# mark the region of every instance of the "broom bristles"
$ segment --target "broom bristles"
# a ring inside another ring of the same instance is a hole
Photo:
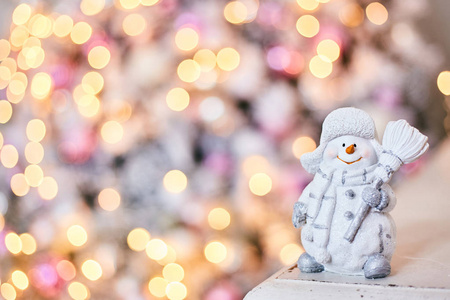
[[[382,145],[385,150],[390,151],[402,160],[402,162],[406,164],[412,162],[421,156],[427,150],[429,146],[427,142],[428,138],[417,130],[417,129],[408,124],[408,121],[403,120],[389,122],[384,133]]]

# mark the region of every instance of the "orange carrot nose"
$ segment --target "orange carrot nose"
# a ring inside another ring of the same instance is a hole
[[[349,154],[353,154],[355,152],[353,143],[351,146],[350,144],[350,146],[346,148],[346,153]]]

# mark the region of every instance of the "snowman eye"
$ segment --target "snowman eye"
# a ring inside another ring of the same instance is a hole
[[[356,143],[355,145],[354,143],[354,147],[357,147]]]
[[[345,143],[344,144],[343,142],[342,147],[345,147]]]

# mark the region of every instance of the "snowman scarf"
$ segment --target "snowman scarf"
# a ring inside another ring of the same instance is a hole
[[[312,230],[310,238],[319,249],[322,249],[323,254],[322,257],[316,257],[316,259],[321,260],[323,263],[330,259],[326,251],[329,239],[330,227],[334,212],[336,203],[336,187],[341,186],[358,186],[372,183],[376,178],[374,170],[377,166],[376,164],[363,169],[349,170],[337,170],[322,164],[316,173],[311,185],[307,215],[308,219],[308,223],[312,225]]]

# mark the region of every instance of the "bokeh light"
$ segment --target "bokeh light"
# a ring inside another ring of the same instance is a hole
[[[226,246],[222,243],[218,241],[214,241],[207,244],[204,250],[204,254],[206,258],[209,262],[217,264],[222,262],[226,259],[227,255],[227,250]]]
[[[11,179],[10,186],[13,193],[17,196],[24,196],[29,192],[30,188],[30,187],[26,178],[24,174],[22,173],[18,173],[14,175],[13,175]]]
[[[91,66],[92,67],[96,69],[103,69],[109,63],[111,56],[110,52],[106,47],[102,46],[96,46],[89,51],[88,56],[88,61]]]
[[[220,208],[215,208],[210,211],[208,215],[208,222],[211,228],[215,229],[216,230],[222,230],[226,228],[230,225],[231,220],[231,216],[229,212],[223,208],[218,207]]]
[[[127,15],[124,19],[122,23],[122,28],[125,34],[129,35],[130,36],[137,36],[144,32],[147,26],[147,22],[144,17],[140,14],[135,13],[133,14]]]
[[[106,121],[101,128],[101,135],[103,140],[107,143],[111,144],[115,144],[121,141],[124,133],[122,125],[116,121]]]
[[[148,257],[154,260],[159,260],[163,258],[167,255],[168,251],[168,248],[165,242],[160,239],[152,239],[147,243],[145,251]]]
[[[296,139],[295,140],[292,145],[292,151],[294,155],[299,160],[301,156],[306,153],[314,151],[316,149],[316,145],[315,141],[311,138],[307,136],[301,136]]]
[[[74,265],[70,261],[66,260],[62,260],[58,262],[56,268],[59,275],[62,278],[67,281],[69,281],[75,278],[76,274],[76,269]]]
[[[150,234],[146,229],[142,228],[136,228],[132,230],[128,233],[127,239],[127,243],[130,249],[134,250],[135,251],[141,251],[145,250],[147,245],[150,240]]]
[[[13,112],[12,107],[12,106],[9,101],[4,100],[0,100],[0,123],[3,124],[7,123],[11,118]]]
[[[377,2],[371,2],[366,8],[366,14],[369,21],[376,25],[381,25],[385,23],[388,19],[388,12],[386,8],[381,3]]]
[[[104,86],[104,80],[103,76],[99,73],[95,71],[92,71],[87,73],[83,76],[81,86],[82,88],[87,94],[94,95],[98,94],[103,88]]]
[[[167,280],[161,277],[154,277],[149,281],[148,288],[151,294],[156,297],[164,297],[166,294],[166,288],[168,284]]]
[[[228,3],[227,4],[224,9],[224,16],[227,21],[233,24],[240,24],[246,21],[248,14],[247,7],[240,1],[232,1]]]
[[[74,44],[83,44],[87,42],[91,37],[92,33],[92,28],[88,23],[84,22],[79,22],[74,25],[73,25],[72,29],[70,33],[70,36]],[[70,24],[65,24],[66,26]]]
[[[28,4],[24,3],[22,3],[17,6],[14,10],[12,16],[12,20],[15,25],[24,25],[30,18],[32,13],[32,9]]]
[[[8,283],[3,283],[2,285],[1,283],[0,291],[3,298],[5,298],[5,300],[15,300],[17,296],[17,293],[13,285],[12,285]]]
[[[285,265],[290,265],[294,263],[298,260],[299,257],[304,251],[301,246],[298,245],[293,243],[292,243],[285,245],[281,250],[279,256],[281,262]]]
[[[184,276],[184,271],[183,267],[178,264],[174,263],[170,263],[165,266],[164,267],[162,273],[164,278],[169,282],[179,282],[183,280]]]
[[[81,267],[82,272],[84,276],[88,279],[92,281],[95,281],[99,279],[102,275],[102,269],[100,265],[97,261],[90,259],[84,262]]]
[[[182,28],[176,33],[175,38],[175,43],[178,48],[184,51],[188,51],[192,50],[197,47],[199,40],[199,36],[197,32],[193,28],[187,27],[183,27],[185,28]]]
[[[317,9],[320,3],[316,0],[297,0],[297,4],[303,9],[309,11],[313,11]]]
[[[303,36],[309,38],[313,37],[318,34],[320,27],[319,21],[313,16],[311,15],[303,15],[297,20],[296,25],[297,31]]]
[[[172,170],[168,172],[167,172],[165,176],[164,175],[163,184],[165,188],[165,189],[171,193],[180,193],[186,189],[188,182],[186,175],[181,171],[179,170]]]
[[[41,183],[38,187],[38,192],[41,198],[45,200],[51,200],[55,198],[57,196],[58,192],[58,186],[57,182],[53,177],[47,176],[45,177],[44,177]]]
[[[177,73],[180,79],[185,82],[191,83],[199,79],[199,78],[201,74],[201,69],[198,63],[191,59],[186,59],[180,63],[177,69]]]
[[[80,9],[84,14],[88,16],[92,16],[97,14],[99,13],[104,9],[105,5],[105,0],[82,0],[80,4]]]
[[[169,300],[180,300],[185,299],[187,295],[187,291],[186,287],[183,283],[177,282],[172,282],[168,284],[166,288],[166,294]]]
[[[73,225],[67,229],[67,237],[70,243],[75,246],[79,247],[84,245],[87,242],[88,236],[86,231],[82,226],[78,225]]]
[[[16,233],[12,232],[9,233],[5,235],[5,245],[8,251],[12,253],[13,254],[19,254],[22,250],[22,242],[20,238]]]
[[[263,196],[269,193],[272,189],[272,180],[270,176],[265,173],[257,173],[250,177],[249,184],[250,191],[254,194],[258,196]]]
[[[323,40],[318,44],[317,48],[317,52],[320,57],[324,60],[328,59],[328,60],[332,62],[336,61],[339,57],[340,53],[340,48],[338,44],[333,40],[329,39],[325,39],[327,40]]]
[[[107,211],[113,211],[117,209],[120,205],[121,199],[120,195],[115,189],[111,188],[105,188],[100,192],[98,196],[98,200],[99,206],[103,209]]]
[[[0,39],[0,60],[3,60],[8,57],[9,53],[10,55],[11,46],[8,40],[2,39]]]
[[[216,65],[216,56],[212,50],[208,49],[199,49],[195,54],[193,58],[194,61],[198,63],[200,67],[203,72],[207,72],[213,70]]]
[[[185,89],[176,87],[172,89],[167,93],[166,100],[167,105],[171,110],[176,111],[182,111],[187,108],[189,104],[190,98],[189,94]]]
[[[364,11],[359,4],[355,3],[349,3],[340,9],[339,14],[339,18],[342,23],[346,26],[351,27],[356,27],[360,25],[364,20]]]
[[[89,298],[89,291],[87,287],[83,284],[79,282],[73,281],[75,282],[70,283],[67,288],[69,294],[72,299],[77,300],[84,300]]]
[[[34,142],[38,142],[42,141],[45,136],[46,132],[46,127],[43,121],[39,119],[33,119],[28,122],[26,129],[26,135],[29,140]]]
[[[56,19],[53,25],[53,30],[54,34],[58,37],[64,37],[70,34],[71,34],[74,24],[73,20],[70,16],[66,15],[61,15],[56,18]],[[82,40],[81,35],[83,34],[81,33],[77,33],[77,31],[74,35],[76,40],[78,41]],[[83,31],[79,28],[77,30]],[[85,28],[80,28],[83,29]]]
[[[29,285],[29,281],[27,276],[23,271],[19,270],[15,270],[12,274],[11,277],[12,283],[13,281],[14,286],[20,290],[25,290]]]
[[[442,71],[438,76],[437,81],[437,85],[440,92],[447,96],[450,95],[450,71]]]
[[[233,48],[227,47],[229,48],[224,48],[219,51],[217,55],[217,64],[220,69],[227,71],[231,71],[235,69],[239,66],[240,60],[240,55],[238,51]]]
[[[3,145],[3,146],[0,153],[0,160],[4,167],[7,168],[11,168],[15,167],[18,161],[19,157],[19,155],[17,149],[12,145]]]
[[[311,60],[309,64],[309,69],[310,71],[315,77],[320,78],[325,78],[329,76],[332,72],[333,68],[332,63],[327,59],[323,60],[321,56],[314,56]]]
[[[141,1],[139,0],[119,0],[119,2],[122,8],[129,10],[133,9],[139,6],[139,5]]]
[[[43,170],[37,165],[30,165],[25,168],[24,173],[27,183],[32,187],[37,187],[42,183],[44,176]]]
[[[24,233],[19,236],[21,240],[22,244],[22,252],[27,255],[31,255],[36,252],[37,248],[37,244],[35,239],[31,234],[27,233]]]

